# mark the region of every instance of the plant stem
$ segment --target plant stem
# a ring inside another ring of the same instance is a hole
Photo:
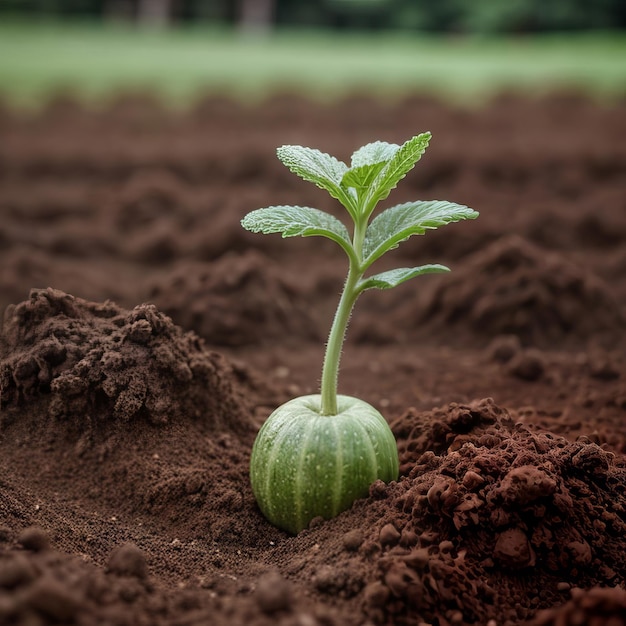
[[[351,266],[334,318],[326,348],[321,383],[321,415],[337,415],[337,388],[339,364],[346,331],[352,309],[358,295],[356,285],[360,277]]]
[[[366,224],[356,223],[353,244],[359,264],[355,263],[351,260],[348,274],[332,324],[326,348],[321,379],[321,405],[320,414],[329,416],[336,415],[338,411],[337,406],[338,373],[341,354],[347,328],[352,310],[360,292],[356,287],[363,275],[363,271],[360,267],[363,241]]]

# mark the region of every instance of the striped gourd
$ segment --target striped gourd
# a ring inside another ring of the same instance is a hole
[[[269,417],[259,432],[252,451],[250,473],[252,489],[263,514],[275,525],[294,534],[306,528],[314,517],[331,518],[349,507],[356,499],[367,496],[370,485],[378,479],[387,482],[398,478],[398,455],[395,439],[385,419],[374,407],[356,398],[338,395],[338,413],[331,416],[320,415],[320,395],[310,395],[294,399],[277,408]]]

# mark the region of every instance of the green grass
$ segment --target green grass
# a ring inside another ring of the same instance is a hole
[[[259,98],[278,88],[297,90],[321,98],[331,98],[356,89],[368,89],[377,94],[393,95],[419,90],[442,94],[458,101],[475,102],[502,88],[536,92],[556,87],[580,88],[602,98],[626,94],[626,38],[623,34],[565,35],[510,39],[416,37],[384,35],[349,35],[334,33],[279,33],[265,40],[239,37],[236,33],[200,28],[162,32],[147,32],[118,26],[33,24],[0,22],[0,93],[14,105],[36,106],[58,91],[69,90],[87,99],[99,99],[120,91],[151,89],[173,104],[185,105],[207,90],[225,91],[250,99]]]

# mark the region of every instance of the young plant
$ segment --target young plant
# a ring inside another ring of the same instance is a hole
[[[371,275],[365,275],[374,262],[408,238],[449,223],[478,217],[478,213],[468,207],[444,201],[417,201],[391,206],[369,221],[377,206],[415,165],[427,148],[431,135],[427,131],[399,145],[379,141],[366,145],[353,153],[350,166],[319,150],[292,145],[278,147],[277,156],[292,172],[324,189],[344,206],[352,222],[352,233],[338,218],[317,209],[298,206],[273,206],[252,211],[240,222],[246,230],[263,233],[282,233],[282,237],[303,236],[321,236],[329,238],[342,248],[348,259],[348,273],[328,339],[322,372],[320,393],[292,399],[275,410],[260,429],[252,450],[250,472],[252,489],[262,512],[274,525],[295,534],[307,527],[314,517],[330,518],[349,507],[356,499],[366,496],[370,485],[378,479],[387,482],[398,479],[398,455],[395,439],[384,417],[373,407],[362,400],[337,393],[338,371],[343,342],[352,309],[359,295],[369,289],[389,289],[422,274],[450,271],[447,267],[437,264],[398,268]]]

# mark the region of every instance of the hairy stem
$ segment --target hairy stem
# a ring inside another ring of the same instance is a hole
[[[326,348],[321,383],[321,415],[337,415],[337,389],[339,364],[343,344],[347,327],[354,304],[358,295],[356,285],[360,276],[351,268],[334,318]]]
[[[362,249],[365,230],[367,223],[356,223],[353,241],[354,250],[358,260],[358,264],[351,259],[349,271],[331,328],[324,359],[321,382],[321,415],[337,415],[337,397],[339,364],[343,345],[351,313],[357,298],[361,292],[358,288],[359,282],[363,275],[363,271],[360,266],[362,255]]]

